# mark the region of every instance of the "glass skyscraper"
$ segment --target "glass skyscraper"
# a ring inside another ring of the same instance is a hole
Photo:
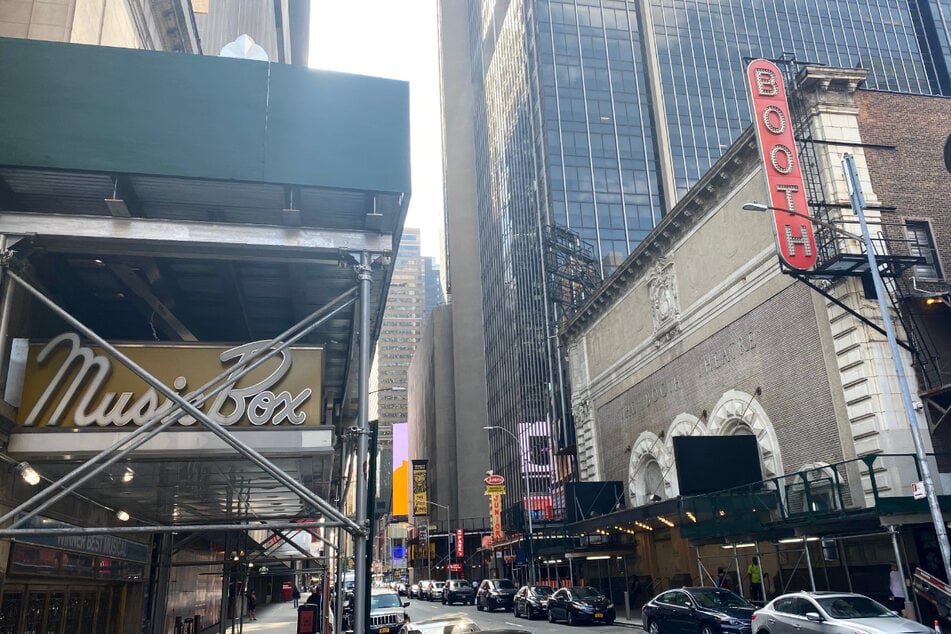
[[[463,262],[452,252],[448,274],[451,288],[458,288],[459,267],[478,267],[482,297],[488,426],[499,425],[516,434],[519,423],[551,420],[557,450],[569,450],[573,442],[563,369],[554,338],[559,308],[547,282],[545,226],[568,228],[592,246],[601,275],[608,276],[751,122],[744,81],[746,59],[759,57],[870,70],[867,88],[922,94],[951,94],[950,0],[471,0],[440,0],[440,37],[443,72],[445,151],[449,244],[463,214],[476,214],[480,262]],[[502,470],[513,488],[520,479],[517,450],[502,434],[490,435],[491,467]],[[475,195],[471,206],[455,202],[454,189]],[[560,477],[570,477],[570,460],[561,460]],[[465,97],[449,94],[463,88]],[[533,492],[551,483],[536,483]]]

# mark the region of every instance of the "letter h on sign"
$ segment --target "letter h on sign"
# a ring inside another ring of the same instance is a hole
[[[751,104],[770,202],[773,212],[775,235],[780,258],[789,267],[799,270],[807,270],[816,264],[816,251],[813,225],[808,219],[786,213],[782,209],[808,214],[808,204],[789,113],[789,109],[780,71],[771,61],[759,59],[750,63],[747,71],[751,96]]]

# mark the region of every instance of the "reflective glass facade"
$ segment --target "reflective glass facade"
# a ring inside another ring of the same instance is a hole
[[[550,223],[571,229],[593,246],[603,275],[610,274],[694,182],[698,180],[751,121],[743,83],[747,57],[793,58],[798,62],[870,69],[867,88],[925,94],[948,94],[949,38],[951,0],[469,0],[467,32],[442,36],[443,55],[468,55],[474,88],[474,145],[485,337],[488,425],[500,425],[514,433],[518,424],[548,419],[559,425],[558,360],[551,346],[555,309],[545,296],[542,227]],[[503,434],[490,432],[492,467],[502,468],[512,487],[518,479],[516,449]],[[446,138],[446,157],[451,163],[454,138]],[[453,259],[453,267],[476,265]],[[466,49],[446,51],[447,42]],[[572,440],[562,434],[559,444],[570,445]]]

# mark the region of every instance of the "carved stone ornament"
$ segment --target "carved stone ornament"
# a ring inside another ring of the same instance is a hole
[[[676,278],[673,262],[662,260],[648,271],[648,286],[655,339],[658,345],[673,338],[680,331],[680,311]]]
[[[581,422],[586,422],[590,419],[591,409],[591,404],[589,399],[580,397],[573,400],[573,414],[576,421]]]

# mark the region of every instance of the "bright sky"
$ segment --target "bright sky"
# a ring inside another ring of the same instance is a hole
[[[316,68],[410,81],[412,190],[406,226],[421,228],[422,250],[425,255],[439,256],[439,237],[443,224],[443,211],[437,33],[436,22],[436,0],[311,0],[311,33],[309,66]]]

